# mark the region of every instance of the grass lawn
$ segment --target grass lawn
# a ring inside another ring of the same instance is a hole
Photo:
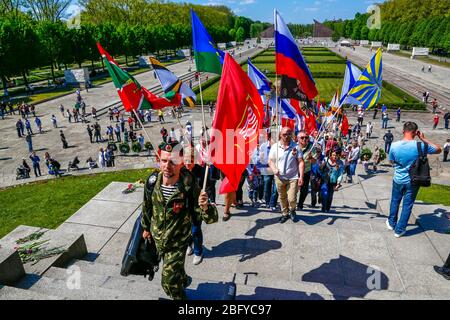
[[[17,98],[17,102],[23,101],[29,103],[33,103],[35,104],[46,99],[52,98],[56,98],[64,94],[72,92],[74,92],[77,90],[74,88],[69,87],[67,88],[60,88],[52,90],[47,92],[34,94],[35,95],[28,96],[25,98]]]
[[[82,207],[86,203],[109,184],[114,181],[123,182],[134,182],[140,179],[144,179],[150,175],[151,171],[149,168],[145,170],[132,170],[92,175],[76,176],[66,177],[25,185],[0,190],[0,201],[1,205],[0,214],[0,238],[13,230],[20,225],[25,225],[49,228],[53,229],[57,227]]]
[[[325,100],[328,104],[332,99],[338,87],[340,92],[343,80],[340,78],[315,78],[316,83],[319,94],[321,100]],[[391,91],[387,88],[383,88],[380,103],[388,105],[399,103],[403,103],[404,101],[403,97],[399,96]],[[203,91],[203,97],[205,101],[216,101],[217,99],[218,90],[220,85],[220,80]],[[244,66],[244,70],[248,70],[246,66]],[[274,82],[274,78],[270,80]]]
[[[417,200],[420,200],[427,203],[437,204],[441,204],[446,206],[450,206],[450,186],[438,185],[435,184],[428,188],[421,188],[417,197]]]
[[[39,93],[29,96],[25,98],[15,98],[13,88],[10,92],[11,96],[10,96],[13,100],[22,101],[29,103],[33,103],[35,104],[47,99],[52,98],[57,98],[63,94],[76,91],[76,88],[57,88],[59,89],[50,90],[46,92]],[[95,79],[92,82],[94,86],[101,85],[106,83],[111,82],[111,78],[108,74],[107,76]],[[140,68],[139,66],[129,73],[135,75],[149,71],[151,70],[147,67]],[[163,63],[163,65],[167,66],[184,61],[186,58],[177,58],[170,60],[170,62]]]

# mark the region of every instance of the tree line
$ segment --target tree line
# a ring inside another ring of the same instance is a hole
[[[333,36],[333,40],[337,41],[342,37],[357,40],[382,41],[386,46],[389,43],[397,43],[401,45],[403,49],[409,49],[413,47],[429,47],[433,52],[442,54],[450,52],[450,16],[438,16],[422,18],[418,20],[403,21],[391,20],[382,20],[381,29],[368,29],[367,22],[370,16],[369,14],[359,14],[358,12],[353,20],[327,21],[324,23],[334,31]]]
[[[42,9],[23,11],[25,7],[15,0],[3,0],[0,4],[0,80],[4,89],[10,77],[22,76],[27,86],[29,70],[50,66],[52,77],[55,81],[55,70],[75,64],[81,67],[82,63],[90,60],[93,70],[95,61],[101,61],[95,42],[99,41],[112,56],[124,56],[128,64],[128,58],[160,52],[174,51],[192,46],[192,35],[189,9],[193,7],[216,43],[235,41],[243,41],[247,38],[257,36],[268,25],[243,17],[237,17],[225,6],[200,6],[156,1],[134,0],[94,0],[84,1],[85,8],[81,15],[81,25],[76,28],[69,28],[66,22],[61,19],[64,15],[60,12],[66,7],[67,1],[54,0],[55,8],[36,7]],[[42,4],[50,2],[42,0]],[[31,4],[35,2],[27,0]]]

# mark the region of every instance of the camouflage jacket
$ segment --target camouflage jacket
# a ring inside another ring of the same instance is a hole
[[[142,209],[143,213],[141,223],[145,230],[150,231],[157,247],[159,252],[165,252],[186,246],[191,234],[191,218],[197,221],[204,220],[208,225],[218,221],[218,213],[216,207],[209,205],[208,209],[204,211],[199,207],[198,200],[201,190],[196,182],[195,178],[187,169],[183,168],[180,174],[178,189],[169,200],[165,203],[161,189],[163,173],[158,173],[154,187],[153,193],[151,195],[151,179],[148,179],[144,190],[144,199]]]

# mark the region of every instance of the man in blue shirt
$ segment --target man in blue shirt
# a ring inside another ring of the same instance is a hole
[[[392,193],[389,218],[386,222],[388,229],[395,231],[395,237],[399,238],[406,233],[406,229],[415,200],[420,187],[411,185],[409,170],[412,164],[416,161],[419,156],[415,136],[422,140],[421,147],[425,152],[425,144],[428,145],[428,154],[441,154],[442,148],[438,145],[434,144],[426,139],[423,133],[420,132],[416,123],[412,122],[406,122],[403,131],[404,136],[402,140],[394,143],[391,148],[389,155],[389,159],[394,167],[394,172]],[[403,207],[399,220],[398,214],[400,203],[403,198]]]

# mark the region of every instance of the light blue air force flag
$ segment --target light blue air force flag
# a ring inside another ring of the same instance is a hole
[[[348,95],[348,92],[352,89],[356,82],[359,78],[362,73],[362,71],[360,70],[349,61],[347,61],[346,71],[345,73],[344,82],[342,88],[340,104],[342,105],[345,104],[353,104],[358,105],[362,103],[353,97]]]

